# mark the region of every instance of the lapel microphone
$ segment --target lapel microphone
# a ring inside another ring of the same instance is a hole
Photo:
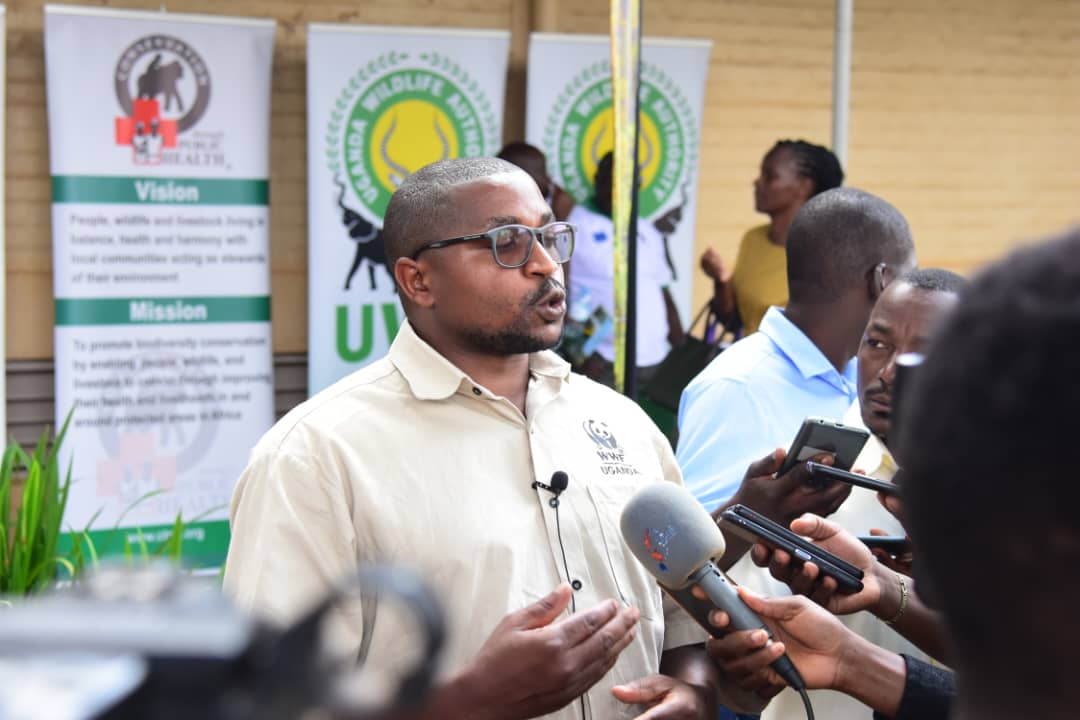
[[[568,488],[569,480],[568,474],[563,471],[555,471],[552,476],[550,481],[550,485],[537,481],[532,482],[532,488],[540,488],[552,493],[554,496],[549,501],[550,507],[558,507],[559,503],[559,495]]]

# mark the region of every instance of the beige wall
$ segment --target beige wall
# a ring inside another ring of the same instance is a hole
[[[1063,0],[904,0],[857,0],[855,9],[849,181],[893,201],[911,220],[923,264],[968,270],[1021,240],[1059,229],[1080,218],[1080,3]],[[730,259],[742,231],[762,218],[753,214],[750,185],[763,152],[779,137],[802,137],[827,144],[830,124],[833,3],[829,0],[646,0],[645,33],[660,36],[707,37],[713,40],[702,141],[698,230],[699,245],[714,244]],[[279,22],[273,71],[271,228],[275,351],[298,352],[306,349],[306,293],[305,24],[312,21],[511,29],[514,34],[507,91],[507,139],[520,136],[523,126],[525,36],[529,30],[606,33],[606,0],[366,0],[359,2],[180,0],[168,4],[168,10],[273,17]],[[8,357],[20,359],[52,357],[52,305],[49,196],[41,2],[8,2],[7,261]],[[160,8],[161,3],[131,1],[125,7]],[[699,282],[696,295],[704,299],[705,285]]]

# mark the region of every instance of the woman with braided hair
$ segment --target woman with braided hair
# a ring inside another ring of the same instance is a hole
[[[838,159],[828,148],[801,140],[782,140],[777,142],[763,158],[759,175],[754,181],[755,210],[769,216],[771,222],[749,229],[742,239],[733,269],[727,269],[715,249],[709,248],[701,258],[701,268],[714,282],[713,308],[728,329],[741,329],[744,336],[754,332],[769,306],[786,306],[788,298],[785,248],[788,229],[796,213],[809,198],[842,184],[844,175]]]

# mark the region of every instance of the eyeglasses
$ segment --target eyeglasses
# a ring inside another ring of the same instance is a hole
[[[551,259],[560,264],[568,261],[573,253],[575,237],[575,226],[566,222],[554,222],[539,228],[515,224],[500,226],[482,233],[431,242],[421,246],[410,256],[414,261],[423,251],[446,247],[457,244],[485,239],[490,241],[493,255],[497,264],[505,268],[516,268],[524,266],[530,259],[535,244],[538,239]]]

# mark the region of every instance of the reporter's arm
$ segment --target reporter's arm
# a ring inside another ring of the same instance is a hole
[[[782,475],[777,476],[786,456],[786,450],[777,449],[768,455],[750,464],[734,496],[712,515],[718,520],[722,511],[735,504],[742,504],[786,527],[796,518],[807,513],[826,515],[835,512],[851,492],[851,486],[843,483],[833,483],[823,488],[817,488],[809,482],[810,477],[804,463],[798,463]],[[727,570],[754,545],[721,527],[724,532],[727,548],[721,562],[721,568]],[[831,455],[821,454],[812,459],[825,464],[833,463]]]
[[[806,515],[792,522],[791,530],[864,571],[863,591],[846,595],[838,593],[836,581],[822,575],[817,567],[811,563],[793,566],[789,555],[781,551],[772,551],[762,545],[755,546],[752,556],[756,564],[768,567],[773,577],[789,585],[794,593],[804,595],[836,614],[851,614],[865,609],[883,621],[890,622],[893,629],[928,654],[945,663],[949,662],[944,629],[940,616],[924,604],[918,596],[913,579],[897,573],[879,562],[862,542],[836,524],[815,515]]]
[[[753,690],[764,698],[773,697],[785,684],[769,665],[786,653],[798,669],[809,689],[831,689],[844,692],[885,715],[895,714],[904,695],[906,668],[901,656],[873,645],[844,626],[830,613],[801,596],[766,599],[740,588],[740,594],[750,608],[772,627],[776,641],[769,646],[767,634],[759,630],[733,632],[721,639],[708,641],[708,652],[743,688]],[[713,615],[713,623],[724,628],[728,623],[727,614],[717,610]]]
[[[877,573],[883,591],[878,603],[867,609],[881,620],[889,623],[894,630],[930,656],[948,665],[951,659],[946,641],[945,627],[941,616],[924,604],[918,595],[914,579],[902,575],[878,563]]]

